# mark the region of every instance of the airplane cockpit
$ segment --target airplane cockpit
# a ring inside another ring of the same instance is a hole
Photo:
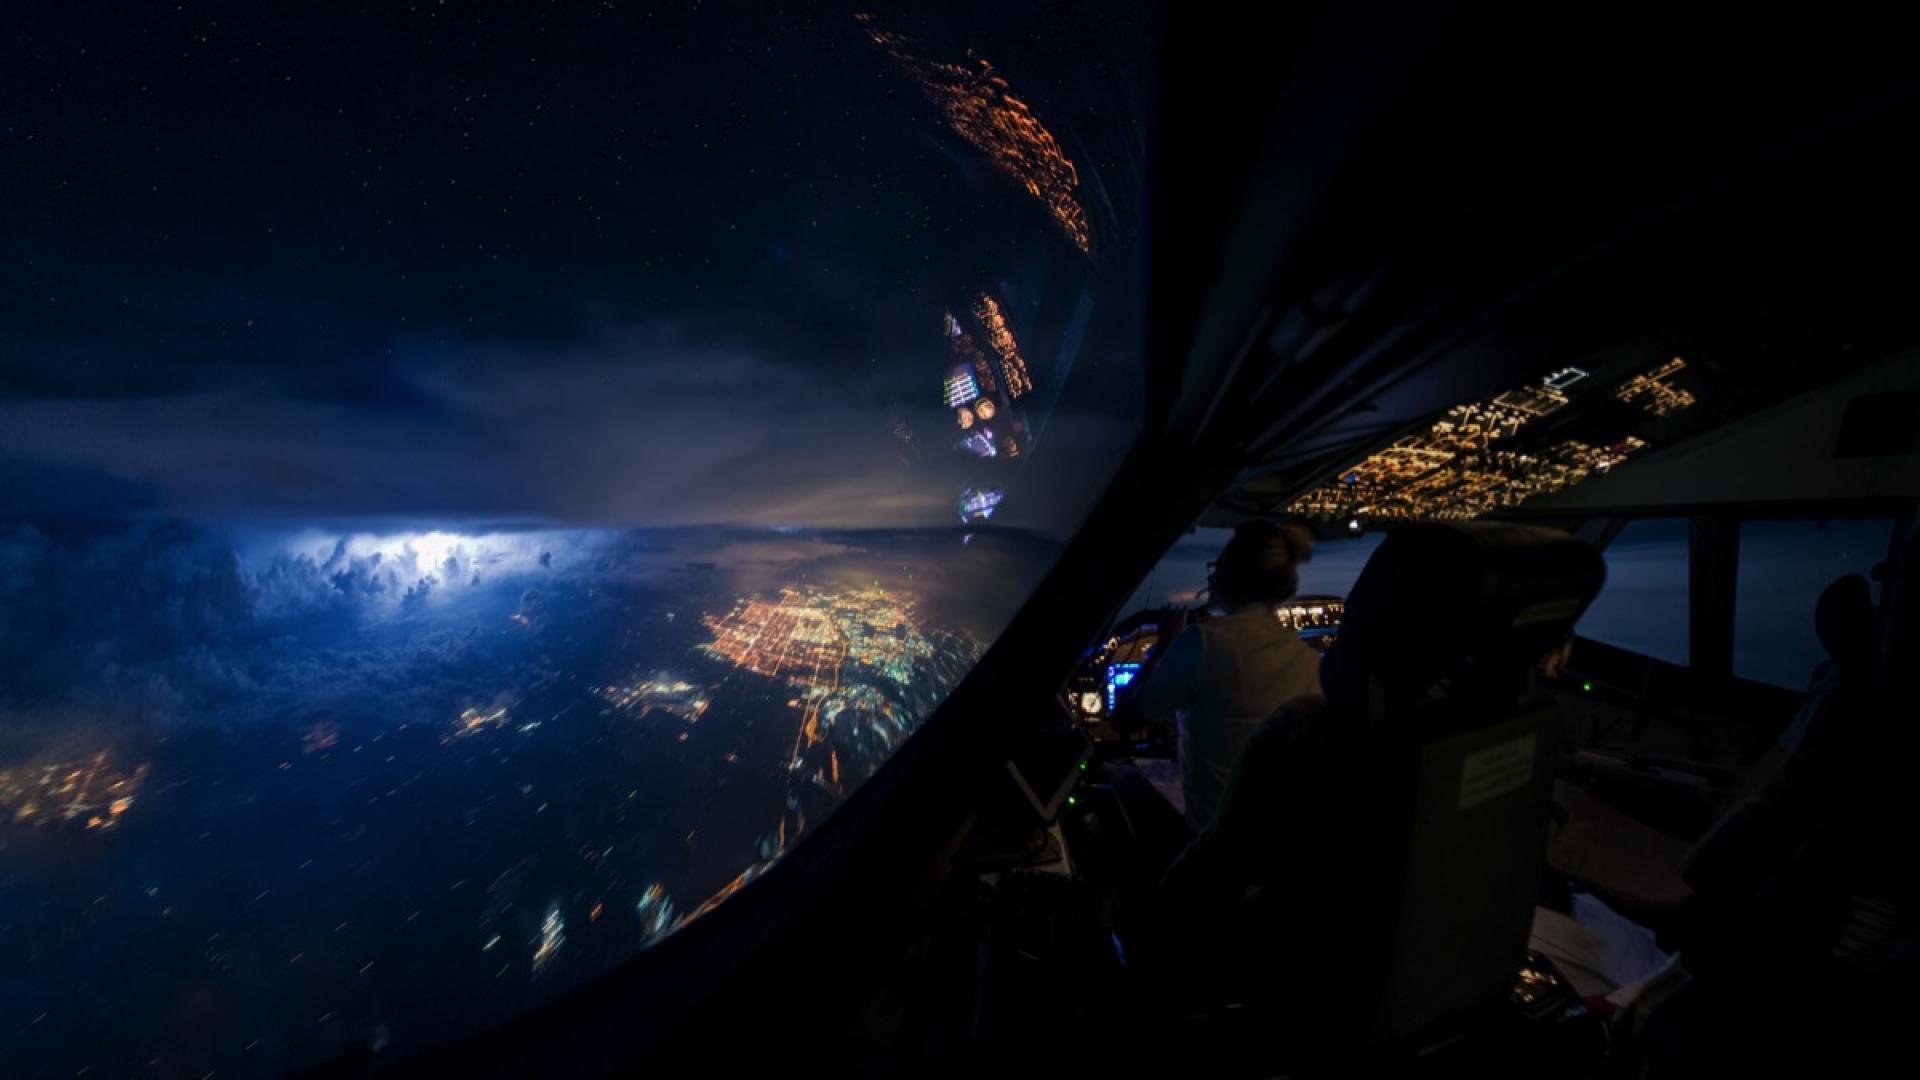
[[[1908,303],[1919,283],[1911,67],[1858,33],[1759,23],[1737,48],[1707,19],[1616,20],[1588,35],[1508,52],[1496,16],[1420,9],[1383,21],[1331,5],[1284,35],[1222,32],[1197,15],[1163,14],[1144,220],[1144,425],[1012,621],[882,770],[738,895],[587,988],[421,1065],[473,1075],[551,1066],[597,1072],[704,1055],[768,1064],[805,1054],[866,1074],[1076,1069],[1118,1074],[1662,1076],[1778,1064],[1833,1071],[1895,1038],[1894,1001],[1912,999],[1915,880],[1896,775],[1912,768],[1913,577],[1920,491],[1920,335]],[[1294,590],[1253,608],[1317,673],[1318,692],[1280,703],[1243,732],[1203,811],[1193,807],[1192,712],[1148,717],[1139,705],[1177,641],[1221,619],[1209,564],[1249,522],[1297,528],[1313,538]],[[1007,465],[981,424],[1003,425],[1011,393],[992,397],[969,344],[1005,329],[985,304],[944,324],[961,361],[945,385],[969,454]],[[1018,499],[974,485],[961,514],[979,537]]]
[[[1280,40],[1165,13],[1146,227],[1145,427],[1014,619],[911,741],[807,841],[807,851],[591,991],[430,1063],[437,1067],[580,1060],[665,986],[699,989],[610,1061],[719,1051],[767,1062],[808,1047],[855,1071],[1191,1071],[1223,1075],[1678,1075],[1782,1062],[1809,1069],[1862,1060],[1897,1033],[1892,1001],[1912,998],[1914,865],[1892,830],[1911,822],[1891,776],[1913,767],[1912,692],[1893,674],[1912,664],[1920,338],[1910,314],[1920,229],[1907,144],[1920,123],[1905,66],[1856,33],[1754,24],[1754,45],[1727,47],[1708,20],[1619,21],[1588,38],[1506,52],[1493,15],[1396,12],[1397,28],[1329,7]],[[1312,535],[1296,590],[1259,608],[1317,666],[1321,693],[1287,702],[1250,731],[1210,815],[1187,813],[1181,727],[1137,707],[1175,641],[1217,619],[1209,562],[1249,522],[1280,523]],[[984,416],[956,375],[964,431]],[[726,1041],[744,1016],[765,1029],[746,1046]],[[965,520],[984,530],[991,507],[976,497]]]
[[[368,321],[328,332],[399,367],[345,367],[318,345],[309,370],[255,376],[254,310],[204,332],[220,363],[177,377],[131,368],[125,399],[63,359],[102,348],[77,320],[26,376],[41,411],[0,404],[2,488],[132,508],[219,506],[225,532],[72,522],[0,532],[0,1061],[146,1061],[155,1075],[623,1076],[702,1069],[904,1075],[1667,1077],[1865,1071],[1900,1051],[1920,974],[1919,820],[1920,474],[1920,82],[1906,29],[1836,16],[1610,10],[1575,27],[1484,6],[1302,3],[1256,16],[1212,6],[1080,3],[801,15],[637,13],[602,4],[560,38],[580,62],[522,64],[518,27],[459,14],[495,51],[395,48],[398,87],[470,83],[462,56],[514,57],[513,111],[483,93],[393,143],[406,167],[346,155],[379,274],[334,272]],[[277,514],[333,514],[358,522],[453,506],[478,532],[265,534]],[[402,112],[372,90],[262,119],[262,133],[332,122],[343,147]],[[269,257],[284,206],[257,205],[203,247]],[[102,310],[165,307],[178,282],[105,288],[73,257]],[[434,287],[383,284],[401,249],[440,253]],[[362,246],[330,235],[281,269],[290,283]],[[72,742],[97,728],[133,733],[156,764]],[[207,74],[190,68],[170,118],[205,113]],[[439,170],[485,143],[497,163],[456,185]],[[192,225],[240,186],[181,199]],[[527,524],[629,521],[637,535]],[[37,227],[60,244],[111,228]]]
[[[1096,743],[1116,739],[1112,721],[1137,692],[1134,684],[1151,656],[1171,641],[1165,630],[1169,612],[1165,610],[1136,611],[1118,621],[1107,637],[1090,648],[1063,692],[1066,705]],[[1324,654],[1336,643],[1345,602],[1338,596],[1302,595],[1274,607],[1274,616],[1280,625],[1295,632],[1319,654]],[[1182,624],[1203,619],[1210,613],[1205,606],[1180,614]]]

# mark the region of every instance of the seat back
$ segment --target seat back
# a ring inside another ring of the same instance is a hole
[[[1519,527],[1411,525],[1392,532],[1370,559],[1348,601],[1340,638],[1321,667],[1326,703],[1302,702],[1284,709],[1248,744],[1217,819],[1169,874],[1167,885],[1194,922],[1218,926],[1206,964],[1230,992],[1268,998],[1301,1027],[1296,1041],[1330,1047],[1355,1038],[1394,1039],[1510,989],[1523,959],[1544,863],[1557,732],[1551,707],[1529,700],[1529,671],[1566,638],[1605,576],[1598,552],[1561,532]]]
[[[1539,705],[1486,725],[1428,740],[1422,744],[1398,916],[1389,964],[1380,995],[1375,1036],[1390,1039],[1409,1036],[1437,1020],[1507,993],[1524,958],[1544,868],[1553,776],[1554,712]]]

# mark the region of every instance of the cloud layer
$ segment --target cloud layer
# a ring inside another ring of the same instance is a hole
[[[694,345],[667,328],[626,327],[569,349],[483,347],[406,357],[397,369],[412,404],[385,410],[288,395],[277,389],[227,384],[161,398],[0,399],[0,455],[94,480],[106,489],[187,515],[520,517],[586,524],[664,526],[721,522],[836,527],[924,526],[954,520],[954,505],[977,464],[948,450],[951,423],[929,390],[921,408],[890,405],[883,376],[865,384],[774,361],[747,350]],[[1123,422],[1066,414],[1053,417],[1045,453],[1016,479],[1024,496],[1007,504],[1017,523],[1056,530],[1070,526],[1123,447],[1129,430]],[[892,432],[902,421],[927,452],[905,447]],[[43,503],[0,508],[30,518],[46,510]],[[38,486],[70,491],[71,482]]]

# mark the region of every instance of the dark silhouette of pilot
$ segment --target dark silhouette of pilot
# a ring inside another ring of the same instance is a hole
[[[1177,724],[1185,819],[1196,832],[1210,823],[1244,747],[1263,722],[1285,703],[1319,695],[1319,656],[1276,616],[1275,608],[1298,591],[1298,566],[1311,558],[1312,537],[1304,528],[1254,520],[1238,527],[1215,563],[1210,582],[1211,605],[1226,614],[1184,629],[1151,669],[1136,699],[1139,710],[1152,721]]]

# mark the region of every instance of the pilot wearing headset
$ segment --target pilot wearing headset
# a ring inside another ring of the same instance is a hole
[[[1210,823],[1243,747],[1265,719],[1290,700],[1319,695],[1319,655],[1276,617],[1275,607],[1298,592],[1298,566],[1311,558],[1312,536],[1305,528],[1253,520],[1238,526],[1210,571],[1210,606],[1225,614],[1184,628],[1152,667],[1135,701],[1148,720],[1176,725],[1186,821],[1196,832]]]

